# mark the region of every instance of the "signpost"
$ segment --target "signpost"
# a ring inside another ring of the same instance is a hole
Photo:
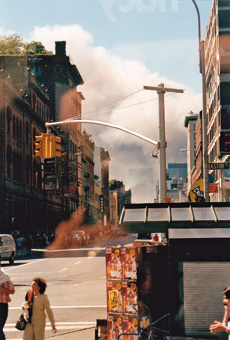
[[[209,163],[209,169],[212,170],[218,170],[229,169],[230,167],[230,163]]]
[[[48,159],[44,159],[44,180],[45,190],[55,190],[57,185],[56,166],[55,158],[46,158]]]

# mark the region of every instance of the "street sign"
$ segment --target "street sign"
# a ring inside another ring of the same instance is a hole
[[[56,189],[57,181],[55,161],[55,158],[49,159],[51,158],[48,158],[44,160],[44,180],[45,190],[54,190]]]
[[[218,193],[218,184],[216,183],[209,183],[209,193]]]
[[[100,195],[100,212],[103,213],[104,213],[104,195]]]
[[[214,170],[229,169],[230,167],[230,163],[209,163],[209,168],[210,170]]]

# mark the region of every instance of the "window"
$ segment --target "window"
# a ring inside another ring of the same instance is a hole
[[[20,119],[19,124],[19,138],[21,142],[22,140],[22,122]]]
[[[230,89],[230,82],[224,82],[226,83],[222,83],[220,84],[221,96],[221,105],[229,105],[230,103],[230,95],[229,97]]]
[[[13,115],[13,137],[15,137],[15,115]]]
[[[31,167],[30,162],[30,158],[27,154],[26,159],[26,184],[29,185],[30,183],[30,175]]]
[[[33,129],[33,140],[35,143],[36,131],[35,126]],[[33,154],[34,154],[35,144],[34,142]]]
[[[19,136],[19,125],[18,116],[16,119],[16,127],[15,131],[16,129],[15,134],[15,136],[18,140]]]
[[[230,24],[229,25],[230,21],[230,11],[228,10],[220,10],[219,13],[219,25],[220,29],[223,28],[229,28]],[[222,0],[221,4],[223,2]],[[229,4],[228,5],[229,7]]]
[[[12,161],[12,149],[10,145],[8,145],[7,148],[7,177],[10,178],[11,178]]]
[[[30,135],[29,130],[29,123],[30,122],[26,121],[26,144],[28,147],[29,143],[29,139]]]
[[[37,163],[35,159],[33,162],[33,186],[36,187],[37,187]]]
[[[7,133],[10,134],[11,134],[11,125],[12,115],[10,107],[8,105],[7,110]]]
[[[33,94],[32,99],[32,106],[35,111],[36,103],[36,98],[35,94]]]

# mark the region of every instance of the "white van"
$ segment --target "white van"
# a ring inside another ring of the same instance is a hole
[[[8,234],[0,234],[0,260],[3,261],[9,261],[10,264],[13,264],[14,262],[16,251],[16,247],[14,239],[12,235]]]

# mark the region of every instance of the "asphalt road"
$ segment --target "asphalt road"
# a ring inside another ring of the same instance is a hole
[[[57,333],[53,334],[47,318],[46,338],[66,339],[71,340],[95,340],[95,327],[97,319],[106,319],[107,314],[106,307],[106,278],[104,250],[104,246],[112,246],[123,245],[132,243],[135,237],[130,235],[125,237],[109,239],[109,238],[99,241],[95,241],[91,246],[77,249],[60,250],[49,252],[42,250],[34,251],[32,256],[28,258],[17,259],[13,265],[9,266],[7,262],[2,263],[3,267],[9,274],[15,286],[15,292],[9,305],[9,315],[4,330],[7,340],[11,340],[22,339],[23,332],[15,329],[15,323],[21,313],[21,305],[24,300],[25,293],[30,287],[32,279],[37,276],[43,277],[47,281],[48,287],[46,292],[49,298],[55,317],[57,329]]]

